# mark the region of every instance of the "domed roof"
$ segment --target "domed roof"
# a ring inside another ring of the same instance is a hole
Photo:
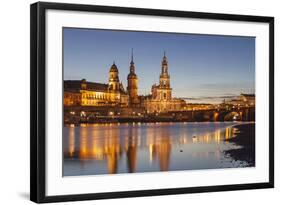
[[[116,65],[115,64],[114,62],[110,69],[110,72],[118,72],[118,69]]]

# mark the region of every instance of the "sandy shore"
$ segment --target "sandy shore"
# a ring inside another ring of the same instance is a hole
[[[227,141],[231,142],[239,146],[241,146],[241,148],[237,149],[233,149],[225,151],[225,154],[229,156],[235,160],[243,161],[247,162],[249,166],[255,166],[255,123],[250,123],[252,124],[247,124],[237,125],[233,127],[238,129],[237,130],[236,137],[228,139]]]

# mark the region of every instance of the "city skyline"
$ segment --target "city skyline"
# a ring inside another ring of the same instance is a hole
[[[242,92],[249,93],[254,93],[255,81],[255,39],[251,37],[215,36],[192,34],[179,34],[148,32],[116,31],[109,30],[81,29],[64,28],[64,80],[77,80],[85,78],[87,81],[105,83],[108,81],[108,71],[114,61],[117,66],[119,71],[119,77],[125,88],[127,85],[127,79],[131,58],[131,49],[134,48],[134,59],[136,70],[139,80],[139,95],[146,95],[150,93],[152,84],[158,83],[158,79],[161,69],[161,61],[165,50],[168,59],[171,82],[174,97],[181,97],[190,102],[220,103],[224,99],[231,98],[238,95]]]
[[[63,88],[63,120],[64,124],[63,133],[63,176],[116,174],[209,169],[255,167],[255,112],[256,100],[254,91],[255,85],[255,39],[251,37],[244,37],[165,33],[63,28],[64,75]]]

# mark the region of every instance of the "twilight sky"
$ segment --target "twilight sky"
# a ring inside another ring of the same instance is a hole
[[[139,94],[149,94],[151,89],[151,85],[159,82],[159,76],[161,69],[161,63],[164,50],[168,59],[168,63],[173,97],[185,97],[188,102],[199,102],[216,103],[233,96],[238,95],[242,92],[247,93],[255,93],[255,37],[240,37],[226,36],[166,33],[148,32],[116,31],[108,30],[82,29],[64,28],[64,80],[79,80],[84,78],[88,81],[107,83],[108,79],[108,71],[114,60],[118,68],[119,72],[119,77],[125,88],[127,85],[127,76],[129,72],[129,66],[131,55],[131,49],[134,48],[134,60],[139,81]]]

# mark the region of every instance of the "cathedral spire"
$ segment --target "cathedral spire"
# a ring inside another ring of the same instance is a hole
[[[166,62],[167,61],[166,52],[167,51],[164,51],[163,60],[163,62]]]
[[[131,51],[131,56],[130,69],[130,73],[134,74],[135,72],[135,68],[134,61],[133,56],[134,58],[133,53],[133,47]]]
[[[131,54],[131,60],[129,69],[130,69],[129,73],[127,77],[127,82],[128,84],[127,89],[129,96],[129,102],[130,106],[135,106],[139,103],[138,90],[138,80],[137,76],[135,72],[135,68],[133,52],[133,48],[132,47]]]
[[[162,62],[162,74],[168,74],[168,64],[166,55],[166,51],[164,51],[164,54]]]
[[[131,54],[131,63],[134,63],[133,56],[133,49],[132,47]]]

